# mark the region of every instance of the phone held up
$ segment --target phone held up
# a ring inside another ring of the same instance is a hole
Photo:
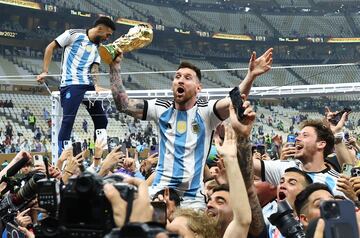
[[[330,200],[321,202],[320,206],[320,210],[321,216],[325,221],[324,237],[329,238],[358,238],[359,236],[358,226],[356,220],[355,207],[352,201],[346,200]]]
[[[235,112],[239,121],[243,120],[245,116],[244,115],[245,108],[243,106],[244,101],[242,100],[240,92],[239,87],[234,87],[229,93],[229,95],[231,99]]]

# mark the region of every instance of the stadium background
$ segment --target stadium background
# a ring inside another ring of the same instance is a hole
[[[285,86],[322,84],[355,83],[359,82],[360,28],[360,2],[348,0],[344,1],[324,0],[274,0],[232,1],[190,0],[186,1],[174,0],[137,0],[133,1],[121,0],[41,0],[35,1],[13,0],[0,0],[0,101],[12,100],[13,107],[0,107],[0,128],[5,129],[5,125],[10,121],[16,135],[32,140],[34,133],[21,117],[21,110],[27,107],[37,118],[37,125],[41,131],[42,153],[51,150],[48,137],[50,128],[43,117],[43,107],[51,113],[51,97],[45,87],[36,83],[35,75],[41,72],[43,53],[47,44],[66,29],[89,27],[99,15],[111,16],[117,23],[117,30],[111,40],[112,42],[134,25],[144,22],[152,24],[154,31],[154,39],[151,45],[143,49],[126,54],[122,64],[123,78],[127,89],[170,89],[172,73],[136,74],[125,72],[153,72],[175,70],[180,61],[185,60],[192,62],[202,69],[216,69],[214,71],[203,73],[203,88],[229,88],[237,85],[246,74],[244,70],[215,71],[220,69],[246,68],[251,52],[256,51],[260,56],[269,46],[274,48],[274,69],[256,80],[255,86],[270,86],[279,89]],[[256,106],[258,120],[254,129],[254,136],[258,136],[259,126],[263,127],[264,135],[280,134],[286,138],[294,116],[318,118],[323,115],[325,105],[337,111],[346,106],[351,107],[353,111],[346,127],[355,138],[360,131],[360,117],[357,93],[339,92],[335,95],[326,94],[319,88],[310,95],[295,96],[258,97],[252,101]],[[130,135],[129,126],[134,120],[116,112],[114,105],[107,101],[103,103],[109,117],[108,136],[122,139]],[[73,136],[74,140],[81,141],[92,137],[93,126],[89,116],[84,108],[80,108],[74,127]],[[60,71],[61,50],[54,55],[49,74],[57,75]],[[59,79],[55,76],[49,79],[50,90],[57,90]],[[147,126],[147,121],[136,125],[135,131],[143,133]],[[105,87],[109,86],[108,76],[101,76],[101,84]],[[89,122],[88,134],[82,128],[83,118]],[[101,64],[101,70],[104,74],[108,72],[108,65]],[[0,154],[0,162],[9,157]],[[299,125],[295,123],[294,132]]]

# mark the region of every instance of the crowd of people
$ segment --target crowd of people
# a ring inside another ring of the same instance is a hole
[[[86,91],[91,90],[99,91],[96,77],[90,77],[90,73],[95,72],[100,61],[97,48],[98,44],[109,37],[115,29],[112,20],[101,16],[89,30],[68,30],[51,42],[45,51],[43,71],[36,79],[41,83],[45,81],[52,52],[57,47],[66,47],[61,87],[61,99],[64,115],[73,115],[63,120],[59,136],[59,159],[52,164],[24,148],[0,171],[2,198],[0,205],[0,212],[4,234],[20,231],[27,237],[105,237],[202,237],[206,238],[229,237],[306,237],[323,238],[329,226],[324,215],[329,203],[341,207],[348,206],[346,217],[340,218],[353,223],[345,224],[347,237],[358,237],[360,222],[359,203],[360,185],[360,170],[357,155],[360,147],[354,138],[345,136],[343,128],[351,113],[326,110],[323,118],[316,120],[294,117],[294,123],[301,123],[300,131],[284,140],[278,135],[263,135],[266,147],[254,146],[252,141],[254,124],[258,118],[266,120],[268,124],[273,121],[256,114],[248,99],[250,90],[257,77],[267,73],[271,68],[273,60],[273,48],[268,49],[260,56],[252,52],[246,77],[232,91],[231,96],[217,100],[197,98],[202,89],[200,68],[188,62],[181,62],[173,78],[172,84],[173,100],[129,98],[121,78],[121,63],[124,53],[119,49],[110,66],[109,79],[114,102],[118,111],[127,115],[120,120],[131,121],[130,136],[126,142],[110,144],[106,134],[107,121],[101,109],[88,108],[95,125],[95,142],[92,146],[71,143],[71,133],[76,113]],[[140,159],[141,148],[131,152],[127,149],[137,138],[152,146],[146,159]],[[138,120],[154,121],[158,128],[158,140],[154,138],[152,123],[148,124],[143,137],[137,133]],[[12,177],[19,171],[20,176],[14,183]],[[279,156],[268,156],[269,149]],[[83,123],[83,129],[88,131],[86,119]]]

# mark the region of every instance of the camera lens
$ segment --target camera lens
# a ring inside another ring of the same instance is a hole
[[[92,190],[94,183],[93,179],[92,179],[91,175],[87,174],[83,174],[85,175],[79,177],[76,182],[76,186],[75,188],[78,193],[88,193]]]
[[[329,202],[325,202],[324,207],[325,215],[324,213],[324,218],[328,219],[332,218],[333,219],[339,218],[340,214],[340,211],[337,203],[332,201],[327,201]]]

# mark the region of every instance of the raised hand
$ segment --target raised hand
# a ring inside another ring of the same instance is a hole
[[[273,48],[269,48],[265,53],[258,58],[256,58],[256,52],[253,52],[250,59],[248,72],[252,75],[254,76],[258,76],[263,74],[271,69],[272,62],[273,60],[272,56],[273,52]]]

